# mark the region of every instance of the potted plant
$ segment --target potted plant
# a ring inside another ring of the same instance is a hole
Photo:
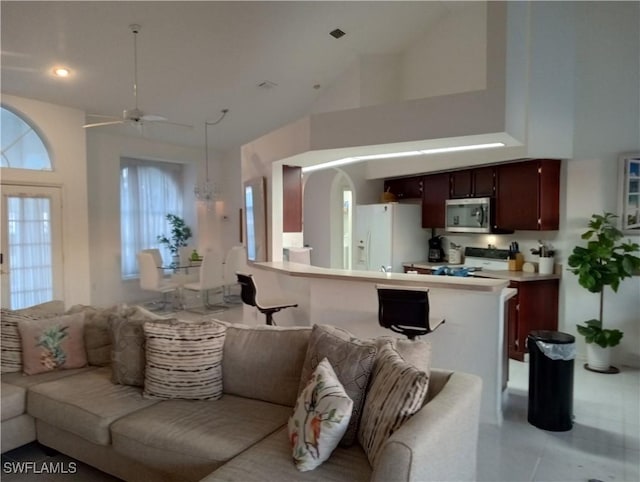
[[[179,248],[187,246],[187,242],[192,236],[192,232],[190,227],[186,225],[185,220],[176,215],[170,213],[165,216],[171,228],[171,232],[169,238],[165,235],[158,235],[157,239],[159,243],[165,245],[169,250],[175,264],[179,259]]]
[[[610,212],[602,215],[593,214],[588,224],[589,230],[582,234],[581,238],[588,241],[587,246],[576,246],[568,259],[569,271],[577,275],[579,284],[590,292],[600,294],[599,318],[586,321],[583,325],[577,325],[578,333],[584,336],[587,344],[588,363],[584,368],[605,373],[616,373],[618,370],[610,366],[610,348],[619,344],[624,334],[619,330],[603,328],[603,312],[604,290],[606,286],[611,286],[612,291],[617,292],[621,281],[640,269],[640,258],[632,254],[639,251],[640,247],[637,243],[621,241],[623,234],[614,224],[616,216]]]

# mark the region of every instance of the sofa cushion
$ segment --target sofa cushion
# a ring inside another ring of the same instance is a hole
[[[26,388],[29,388],[39,384],[57,380],[85,372],[95,370],[97,367],[87,367],[89,366],[81,368],[46,372],[34,375],[25,375],[21,372],[17,373],[6,373],[2,374],[2,382],[11,384]]]
[[[19,320],[18,327],[22,342],[23,372],[29,375],[60,369],[80,368],[87,365],[86,352],[84,342],[84,313],[58,316],[41,320]]]
[[[112,383],[142,387],[144,383],[144,374],[146,361],[145,354],[145,339],[143,326],[146,321],[154,321],[160,318],[150,316],[147,312],[137,308],[122,307],[117,313],[110,317],[111,352]],[[174,320],[166,320],[169,322]]]
[[[202,480],[201,482],[230,481],[247,482],[282,481],[311,482],[367,482],[371,479],[372,469],[362,448],[357,443],[348,448],[338,447],[327,461],[313,471],[299,472],[291,460],[291,450],[286,427],[253,446],[243,453],[234,458]]]
[[[299,391],[303,389],[309,379],[312,372],[322,359],[326,357],[330,363],[347,394],[353,401],[353,408],[349,426],[341,442],[345,447],[353,444],[357,438],[357,431],[366,390],[377,351],[377,343],[372,340],[359,340],[346,331],[327,325],[314,325],[309,342],[301,377]]]
[[[215,401],[191,400],[168,400],[120,419],[112,425],[113,446],[115,450],[145,464],[176,475],[182,480],[197,480],[253,445],[286,424],[292,408],[284,406],[225,394],[221,399]],[[289,448],[288,454],[291,465],[291,453]]]
[[[106,366],[110,364],[111,360],[111,340],[109,324],[110,317],[117,312],[118,306],[103,309],[85,305],[74,305],[65,313],[70,314],[81,312],[84,313],[85,320],[84,338],[88,364],[95,366]]]
[[[1,407],[0,416],[2,421],[18,416],[26,412],[26,390],[25,388],[3,382],[1,385],[1,389],[0,393],[1,397]]]
[[[299,471],[313,470],[327,460],[342,438],[348,426],[353,406],[353,402],[346,394],[328,360],[324,358],[315,369],[308,384],[303,390],[297,400],[293,414],[288,421],[288,432],[292,447],[294,462]]]
[[[219,322],[227,326],[222,367],[224,393],[250,398],[293,407],[297,398],[301,372],[311,331],[310,327],[282,327],[262,325],[249,327],[245,325]]]
[[[405,421],[422,408],[428,389],[428,375],[406,362],[390,344],[386,344],[381,349],[375,364],[370,388],[365,401],[358,438],[372,466],[375,467],[377,458],[384,443]]]
[[[109,428],[112,422],[128,414],[157,403],[156,401],[144,399],[139,388],[113,384],[110,380],[110,369],[106,367],[92,370],[73,376],[31,387],[27,399],[28,412],[34,417],[100,445],[108,445],[111,440]]]
[[[36,320],[61,315],[64,311],[64,302],[57,300],[44,303],[20,310],[15,310],[1,309],[0,314],[0,342],[1,348],[0,357],[0,369],[2,373],[18,372],[22,371],[22,344],[18,328],[18,321],[26,319],[29,320]]]
[[[166,399],[187,399],[216,400],[222,396],[222,358],[226,327],[213,322],[177,322],[172,323],[158,322],[145,322],[144,327],[146,346],[145,352],[146,358],[145,381],[143,396],[147,398]]]

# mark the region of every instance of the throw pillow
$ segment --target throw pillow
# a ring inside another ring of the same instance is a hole
[[[222,359],[226,327],[214,322],[191,323],[178,321],[170,323],[154,321],[144,323],[144,330],[146,342],[146,365],[143,397],[147,398],[162,399],[181,399],[214,400],[221,398],[223,392],[222,379]]]
[[[422,407],[427,393],[429,378],[427,374],[404,360],[390,344],[386,344],[381,349],[376,360],[372,376],[372,382],[364,406],[358,437],[361,445],[365,451],[372,467],[375,467],[378,456],[384,443],[407,420]]]
[[[377,351],[376,341],[366,340],[359,340],[346,331],[326,325],[314,325],[311,335],[301,375],[301,381],[299,393],[306,384],[312,372],[323,358],[327,358],[348,395],[353,402],[353,411],[348,428],[341,442],[342,446],[350,446],[355,442],[366,390]]]
[[[95,366],[106,366],[110,364],[111,360],[111,339],[109,323],[111,315],[117,311],[117,307],[105,309],[79,304],[71,307],[66,313],[71,314],[80,312],[84,313],[85,321],[84,338],[88,364]]]
[[[55,300],[19,310],[0,309],[0,337],[1,341],[0,362],[0,371],[3,373],[18,372],[22,371],[22,344],[18,327],[18,321],[23,319],[32,320],[38,320],[60,315],[64,313],[64,302]]]
[[[84,341],[84,313],[71,314],[39,320],[19,320],[18,325],[22,343],[23,363],[23,372],[28,375],[32,375],[57,369],[67,369],[84,367],[87,363]]]
[[[346,393],[326,357],[316,367],[308,383],[298,398],[293,413],[288,422],[288,432],[293,451],[293,459],[298,470],[303,471],[313,470],[327,460],[340,441],[347,429],[352,412],[353,402]]]
[[[145,338],[143,326],[146,321],[155,321],[156,318],[147,317],[144,313],[134,307],[122,307],[110,317],[111,353],[112,383],[142,387],[144,385],[146,361],[145,356]],[[163,320],[167,323],[176,320]]]

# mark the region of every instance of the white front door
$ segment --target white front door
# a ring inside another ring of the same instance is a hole
[[[62,209],[60,188],[53,187],[12,185],[2,185],[2,195],[0,219],[1,276],[1,305],[6,308],[19,309],[55,299],[63,299],[63,276],[62,231],[61,227]]]

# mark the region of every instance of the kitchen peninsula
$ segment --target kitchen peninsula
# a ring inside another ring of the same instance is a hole
[[[483,378],[483,393],[481,420],[488,423],[500,424],[502,420],[502,403],[506,354],[504,339],[504,324],[507,300],[516,294],[516,290],[509,288],[508,281],[497,279],[464,278],[396,273],[332,269],[287,262],[263,262],[249,265],[263,296],[277,296],[286,293],[287,297],[295,299],[299,306],[279,313],[275,318],[279,325],[300,325],[329,324],[346,329],[358,337],[399,336],[379,326],[377,317],[378,303],[375,284],[429,287],[431,316],[445,319],[445,323],[424,338],[432,343],[433,366],[477,374]]]

